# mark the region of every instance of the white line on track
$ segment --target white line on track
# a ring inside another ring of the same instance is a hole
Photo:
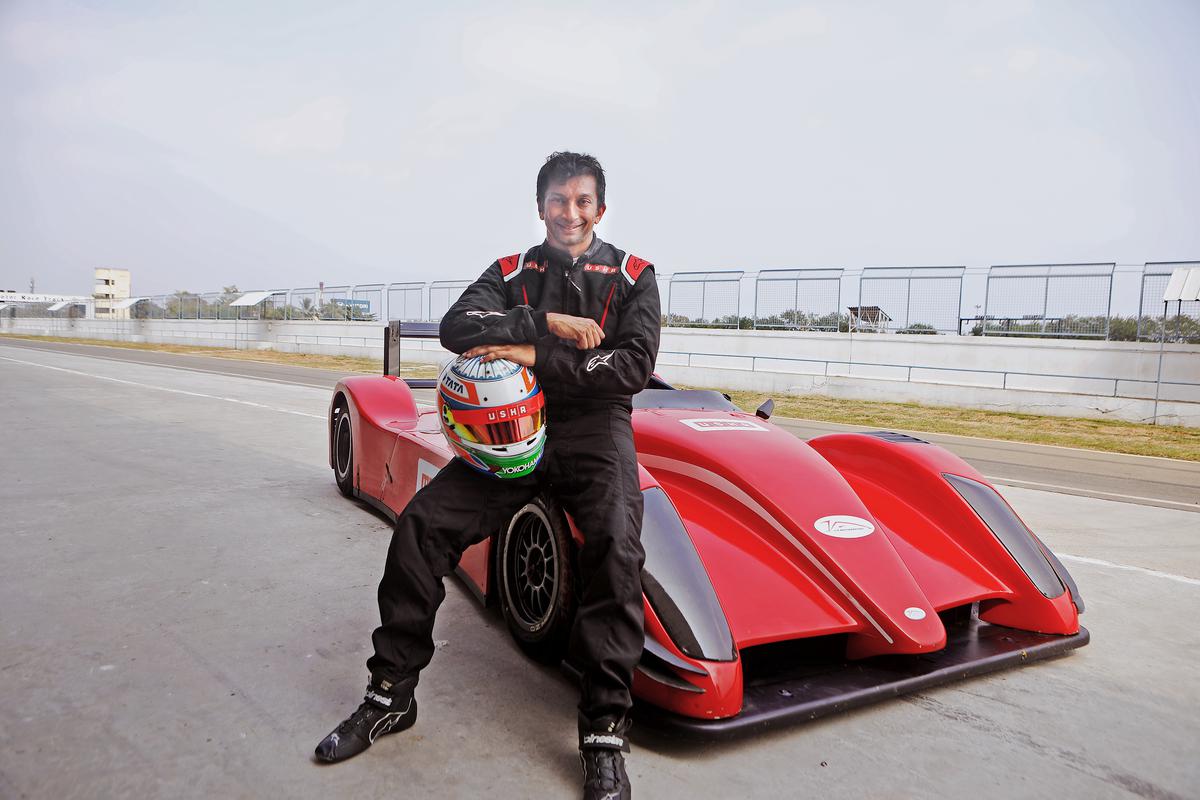
[[[24,349],[61,355],[76,356],[125,364],[160,367],[168,369],[262,381],[280,384],[322,389],[332,388],[329,384],[304,383],[298,380],[279,378],[234,372],[229,372],[201,367],[151,361],[140,361],[133,358],[121,358],[91,353],[78,353],[70,351],[44,347],[21,347]],[[282,366],[273,362],[246,359],[235,362],[273,366]],[[220,356],[200,356],[193,354],[183,353],[178,355],[185,358],[220,358]],[[80,344],[81,347],[93,347],[99,349],[104,346]],[[133,350],[132,352],[166,352],[164,351],[141,351]],[[0,337],[0,345],[5,342]]]
[[[1142,501],[1156,505],[1169,506],[1182,510],[1193,511],[1200,511],[1200,506],[1194,503],[1188,503],[1163,499],[1108,492],[1078,487],[1072,487],[1003,477],[989,476],[984,476],[989,482],[1021,488],[1031,488],[1073,494],[1101,499],[1113,499],[1117,501]]]
[[[1167,579],[1191,585],[1200,586],[1200,579],[1135,566],[1116,563],[1088,557],[1064,554],[1057,555],[1062,560],[1134,572]]]
[[[211,399],[299,416],[325,420],[325,415],[298,411],[276,407],[245,400],[190,391],[132,381],[75,370],[0,356],[1,360],[63,372],[142,388],[201,398]]]

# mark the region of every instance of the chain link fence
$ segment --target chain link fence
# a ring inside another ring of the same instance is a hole
[[[387,287],[383,284],[353,286],[349,300],[349,319],[356,320],[377,322],[385,319],[384,306],[384,294]]]
[[[690,272],[676,273],[671,276],[668,304],[664,322],[667,326],[684,327],[698,326],[728,328],[750,327],[750,321],[746,320],[744,326],[740,313],[742,271],[725,271],[721,272]]]
[[[808,268],[737,271],[683,272],[656,276],[665,326],[739,329],[835,331],[1097,338],[1150,341],[1200,342],[1200,302],[1175,303],[1164,312],[1161,297],[1174,269],[1200,266],[1200,261],[1148,262],[1141,267],[1140,296],[1136,317],[1112,314],[1114,263],[1006,265],[988,267],[983,306],[975,305],[975,316],[961,316],[965,267],[870,267],[858,275],[857,306],[852,306],[853,282],[843,291],[846,271],[839,268]],[[174,320],[438,321],[471,282],[463,279],[428,282],[403,282],[272,290],[253,305],[233,306],[234,301],[249,293],[235,290],[203,293],[179,292],[139,299],[118,309],[119,300],[55,302],[0,301],[0,316],[12,318],[80,318]]]
[[[436,281],[429,284],[428,295],[428,320],[433,321],[439,320],[470,284],[470,281]]]
[[[1136,333],[1136,340],[1200,343],[1200,301],[1164,303],[1162,298],[1174,270],[1180,268],[1200,268],[1200,261],[1187,262],[1150,262],[1145,264],[1143,270]]]
[[[424,321],[424,299],[425,284],[418,282],[390,284],[387,291],[387,320],[418,321]]]
[[[1098,338],[1108,338],[1114,264],[1086,264],[1006,265],[989,268],[983,319],[976,320],[981,335]]]
[[[661,319],[663,326],[668,325],[668,315],[671,297],[670,291],[671,285],[671,276],[658,273],[657,268],[654,273],[660,299]]]
[[[56,312],[50,312],[50,307],[55,304],[47,302],[0,302],[0,313],[11,318],[47,318],[56,316]]]
[[[906,268],[892,267],[872,267],[864,269],[859,284],[859,299],[857,310],[850,311],[855,330],[870,330],[886,333],[930,334],[959,332],[960,326],[963,266]]]
[[[845,328],[846,319],[841,312],[841,287],[842,269],[796,269],[792,270],[765,270],[758,273],[755,279],[755,299],[753,327],[757,329],[771,329],[837,331]]]

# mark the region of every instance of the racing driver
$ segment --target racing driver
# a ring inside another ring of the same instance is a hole
[[[503,359],[532,368],[546,395],[546,452],[533,475],[503,480],[483,474],[455,458],[411,500],[397,520],[378,594],[381,624],[373,634],[374,654],[367,662],[370,678],[363,704],[316,747],[319,760],[335,763],[364,751],[381,735],[407,729],[416,719],[414,692],[419,673],[432,659],[434,615],[445,595],[442,579],[455,568],[464,549],[498,530],[523,505],[548,485],[584,536],[578,558],[579,603],[568,645],[568,661],[582,673],[578,728],[585,798],[629,798],[630,788],[625,768],[632,676],[643,647],[643,606],[640,572],[645,556],[640,540],[642,504],[631,422],[631,396],[646,386],[655,364],[660,336],[660,302],[652,265],[600,240],[592,231],[605,214],[605,176],[599,161],[588,155],[560,151],[550,156],[537,175],[537,207],[547,233],[543,244],[493,262],[448,311],[439,326],[442,345],[451,351],[488,360]]]

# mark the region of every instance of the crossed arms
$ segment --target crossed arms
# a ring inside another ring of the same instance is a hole
[[[509,308],[499,263],[494,263],[465,292],[443,318],[440,330],[441,345],[452,351],[489,360],[501,358],[533,368],[539,378],[599,393],[632,395],[645,387],[653,370],[659,344],[660,308],[657,286],[652,269],[644,270],[616,310],[619,324],[608,338],[594,319],[534,310],[525,304]]]

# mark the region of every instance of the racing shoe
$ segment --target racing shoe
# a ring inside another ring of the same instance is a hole
[[[630,726],[628,720],[604,720],[599,724],[585,726],[581,718],[580,731],[580,757],[584,783],[583,800],[631,800],[631,787],[624,763],[624,754],[629,752],[627,734]]]
[[[417,704],[413,693],[417,679],[408,679],[394,685],[386,681],[369,682],[362,705],[318,744],[315,750],[316,759],[324,762],[335,763],[352,757],[367,749],[381,736],[402,731],[412,726],[416,720]]]

